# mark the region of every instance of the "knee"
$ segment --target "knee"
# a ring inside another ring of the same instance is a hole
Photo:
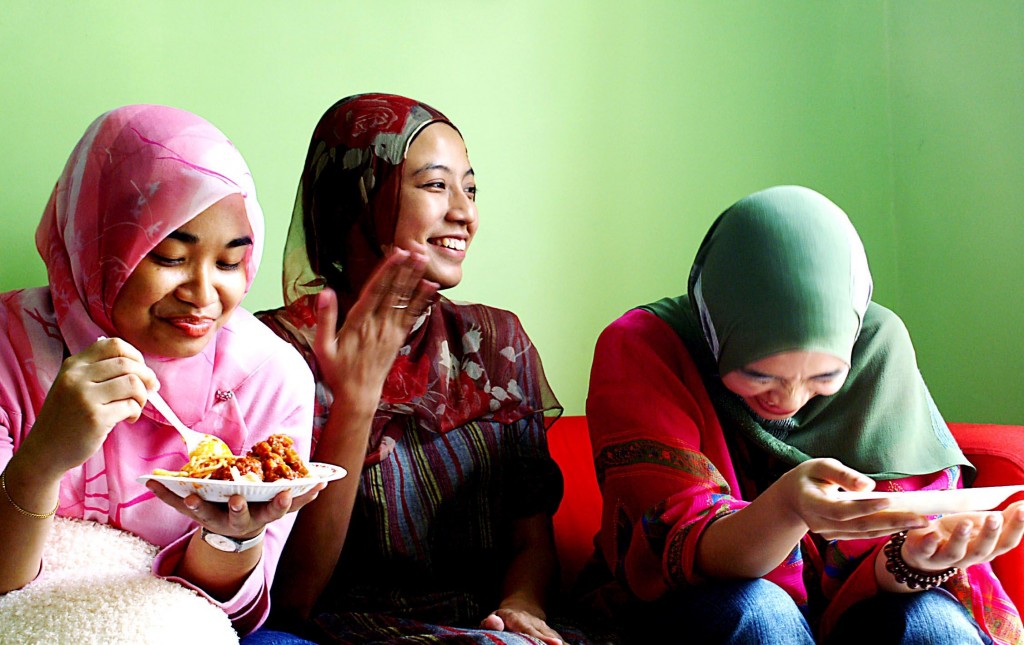
[[[908,594],[880,594],[854,605],[840,618],[830,643],[863,642],[867,639],[879,639],[908,644],[954,643],[959,644],[980,643],[985,642],[985,638],[962,604],[943,589],[933,589],[928,591]],[[846,638],[838,638],[839,634],[844,634]]]
[[[735,619],[769,625],[792,620],[802,620],[802,614],[794,601],[784,590],[774,583],[761,579],[722,583],[727,594],[733,598],[733,602],[721,602],[722,606],[735,614]]]
[[[942,589],[934,589],[924,592],[904,595],[913,596],[906,604],[905,617],[906,625],[905,638],[906,642],[933,643],[941,642],[958,643],[980,643],[984,641],[977,625],[960,602],[948,592]]]
[[[721,596],[717,599],[713,610],[719,615],[712,619],[723,636],[722,642],[741,643],[809,643],[813,642],[808,624],[796,603],[782,588],[766,580],[758,580],[719,583]]]

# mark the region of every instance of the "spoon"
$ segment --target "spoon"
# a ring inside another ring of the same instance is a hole
[[[231,451],[227,444],[217,437],[196,431],[186,426],[177,416],[167,403],[157,391],[148,392],[148,400],[153,406],[179,434],[183,440],[190,455],[194,452],[199,445],[205,441],[213,444],[211,453],[230,455]],[[106,336],[101,335],[97,337],[97,341],[107,340]]]
[[[201,433],[185,426],[157,391],[149,392],[148,400],[156,410],[160,412],[169,423],[181,436],[190,455],[204,441],[219,443],[223,448],[225,453],[230,453],[230,450],[222,440],[211,435]]]

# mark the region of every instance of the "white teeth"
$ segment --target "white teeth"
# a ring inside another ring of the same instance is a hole
[[[467,246],[465,239],[453,238],[449,238],[440,238],[433,241],[433,244],[454,250],[461,251],[465,251]]]

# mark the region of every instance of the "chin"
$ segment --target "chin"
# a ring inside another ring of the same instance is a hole
[[[424,275],[424,279],[437,283],[439,286],[439,290],[450,289],[460,284],[462,277],[462,271],[456,272],[447,272]]]
[[[204,351],[215,336],[218,328],[199,338],[170,338],[154,339],[155,341],[135,346],[142,352],[149,355],[172,359],[189,358],[197,355]]]

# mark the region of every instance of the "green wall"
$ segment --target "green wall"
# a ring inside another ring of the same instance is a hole
[[[46,277],[31,240],[38,217],[69,151],[91,120],[110,107],[133,102],[167,103],[202,114],[232,137],[252,167],[268,222],[266,258],[246,304],[251,310],[279,305],[280,253],[309,133],[322,111],[342,95],[377,90],[411,95],[441,108],[459,125],[467,140],[480,187],[481,230],[467,260],[465,282],[448,295],[516,310],[539,348],[556,392],[569,413],[582,414],[593,345],[601,329],[631,306],[682,291],[695,248],[717,212],[749,192],[781,182],[814,186],[848,210],[865,241],[876,280],[876,299],[906,314],[932,391],[949,418],[1024,423],[1024,399],[1009,386],[1021,357],[1019,295],[1021,227],[1013,216],[1013,180],[1019,178],[1021,95],[1021,25],[1024,9],[1007,2],[996,16],[947,2],[832,1],[658,2],[539,1],[215,2],[208,1],[60,3],[5,0],[0,9],[0,210],[8,242],[0,270],[0,290],[43,283]]]
[[[1017,2],[892,2],[891,6],[892,89],[894,210],[897,214],[899,307],[916,341],[921,368],[941,407],[949,418],[1024,423],[1024,395],[1021,372],[1024,367],[1024,196],[1024,4]]]

